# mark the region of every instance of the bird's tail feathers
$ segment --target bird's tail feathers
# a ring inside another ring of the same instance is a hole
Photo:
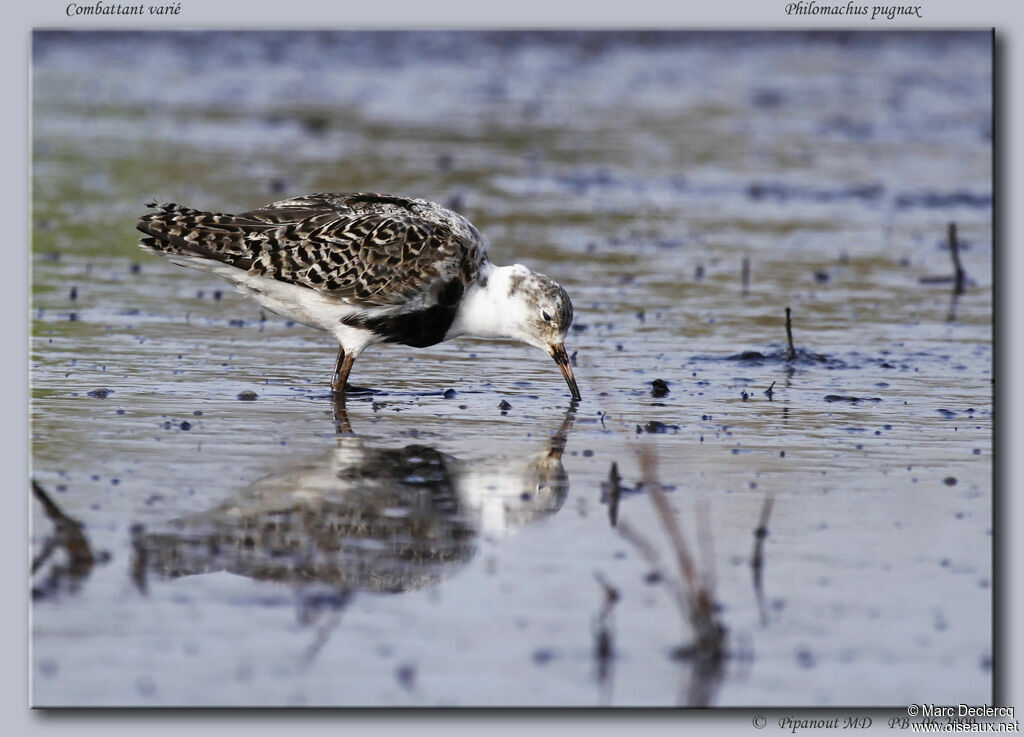
[[[169,257],[176,255],[186,257],[191,263],[196,259],[206,259],[228,264],[237,268],[247,269],[252,265],[253,245],[246,242],[246,236],[257,233],[268,225],[243,217],[202,211],[184,207],[172,202],[158,204],[154,200],[145,206],[157,209],[140,217],[137,227],[146,237],[141,238],[139,244],[143,249]]]

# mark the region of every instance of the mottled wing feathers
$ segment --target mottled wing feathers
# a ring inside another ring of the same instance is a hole
[[[252,274],[308,287],[355,304],[383,306],[415,302],[430,305],[452,278],[475,279],[485,254],[478,231],[462,217],[429,201],[374,194],[340,194],[324,193],[280,201],[252,211],[236,215],[201,212],[169,203],[142,217],[137,228],[147,235],[140,244],[157,251],[191,255],[228,264]]]

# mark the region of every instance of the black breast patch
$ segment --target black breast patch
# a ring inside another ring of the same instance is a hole
[[[342,323],[349,326],[369,330],[382,337],[385,342],[397,343],[415,347],[428,347],[443,341],[455,317],[464,289],[462,281],[454,278],[446,284],[439,294],[437,303],[428,308],[381,316],[370,316],[365,313],[357,313],[343,318]]]

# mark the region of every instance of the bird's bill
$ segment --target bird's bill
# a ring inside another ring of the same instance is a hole
[[[550,347],[550,353],[558,366],[571,392],[572,398],[577,401],[581,399],[581,395],[578,388],[564,345],[555,345]]]

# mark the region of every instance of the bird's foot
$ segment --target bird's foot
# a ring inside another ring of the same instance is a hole
[[[334,385],[331,386],[331,394],[336,397],[343,397],[346,395],[357,395],[374,394],[378,391],[369,387],[357,386],[347,382],[343,391],[341,391]]]
[[[353,384],[347,384],[345,390],[347,394],[354,395],[376,394],[378,391],[370,387],[351,385]]]

